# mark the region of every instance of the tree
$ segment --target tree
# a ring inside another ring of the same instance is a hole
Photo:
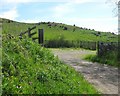
[[[120,0],[108,0],[105,2],[110,5],[111,7],[113,7],[113,10],[112,11],[115,14],[115,16],[118,16],[120,12],[118,12],[119,9],[118,9],[118,6],[120,6]],[[119,7],[120,8],[120,7]]]
[[[113,12],[115,15],[115,17],[119,16],[117,17],[120,18],[120,0],[107,0],[106,4],[107,3],[108,3],[113,6],[115,6],[113,8]],[[120,27],[118,27],[118,34],[120,34]],[[118,20],[118,26],[120,26],[120,20]]]

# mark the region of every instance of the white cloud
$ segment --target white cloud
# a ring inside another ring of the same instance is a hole
[[[62,16],[63,17],[67,14],[72,13],[74,10],[74,6],[73,8],[74,4],[70,3],[66,3],[64,4],[60,4],[54,7],[53,7],[52,11],[53,9],[53,17],[61,17]]]
[[[39,21],[39,19],[25,19],[27,20],[24,19],[22,20],[20,20],[20,22],[31,23],[38,23]]]
[[[45,17],[39,17],[41,18],[37,17],[36,17],[33,19],[28,18],[30,19],[20,19],[19,22],[32,23],[45,22],[56,22],[58,21],[52,21],[54,20],[51,16],[51,18],[47,16],[43,16]],[[58,23],[59,23],[60,22],[58,22]]]
[[[74,12],[75,9],[73,8],[78,4],[80,4],[89,2],[93,2],[96,0],[68,0],[70,1],[66,0],[68,2],[60,4],[54,7],[52,8],[54,9],[52,9],[54,13],[53,16],[55,17],[59,17],[63,16],[63,17],[67,14]],[[61,1],[62,3],[62,0]]]
[[[36,0],[3,0],[2,2],[5,2],[5,3],[28,3],[28,2],[35,2]],[[38,1],[38,0],[37,0]]]
[[[80,4],[94,2],[104,2],[105,5],[105,0],[69,0],[68,2],[57,5],[56,6],[52,8],[53,12],[53,17],[63,17],[63,18],[67,15],[73,14],[72,13],[73,11],[74,13],[76,9],[75,8],[76,6],[80,6]],[[60,0],[58,0],[58,1],[59,1]],[[61,1],[62,3],[62,0]],[[77,10],[78,10],[78,9],[77,8]]]
[[[0,0],[0,8],[5,8],[10,6],[11,7],[12,6],[17,7],[18,4],[25,3],[33,3],[46,2],[58,2],[71,3],[71,4],[74,3],[74,4],[77,3],[75,4],[82,3],[86,3],[92,1],[96,1],[94,0]]]
[[[9,19],[14,20],[16,19],[14,18],[17,18],[19,16],[16,8],[13,8],[7,11],[3,12],[0,13],[0,17]]]
[[[76,3],[80,3],[93,2],[100,2],[98,1],[104,2],[106,0],[2,0],[1,3],[3,2],[6,3],[24,3],[37,2],[69,2]]]
[[[38,2],[69,2],[71,0],[59,0],[61,1],[57,0],[2,0],[1,3],[17,3],[15,4],[20,3],[25,3]]]
[[[104,0],[71,0],[70,2],[78,4],[86,3],[91,2],[99,2]]]

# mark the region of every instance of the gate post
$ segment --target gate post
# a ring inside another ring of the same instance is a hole
[[[97,55],[99,58],[100,54],[100,43],[101,42],[97,41]]]
[[[31,36],[30,32],[30,28],[28,28],[28,35],[29,39]]]
[[[43,47],[44,41],[44,33],[43,29],[38,29],[38,43],[42,45]]]

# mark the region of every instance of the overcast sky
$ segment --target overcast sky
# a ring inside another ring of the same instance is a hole
[[[115,15],[113,11],[114,7],[115,7],[114,4],[106,3],[107,0],[0,0],[0,17],[9,19],[23,22],[27,22],[32,23],[32,22],[49,21],[54,22],[63,23],[71,25],[75,24],[77,26],[89,28],[94,29],[98,31],[115,32],[117,32],[118,28],[118,19]]]

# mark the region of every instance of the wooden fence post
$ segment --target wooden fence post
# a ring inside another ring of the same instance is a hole
[[[100,56],[100,47],[99,43],[101,42],[97,41],[97,56]]]
[[[43,29],[38,29],[38,43],[42,45],[43,45],[44,41],[44,34]]]
[[[28,35],[29,39],[31,36],[30,32],[30,28],[28,28]]]

